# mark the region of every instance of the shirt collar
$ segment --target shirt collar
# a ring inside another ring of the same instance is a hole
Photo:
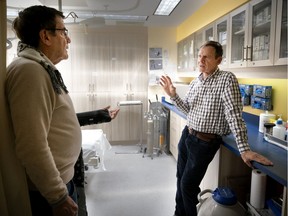
[[[220,72],[220,70],[217,66],[217,69],[204,80],[203,75],[203,73],[201,73],[198,77],[198,79],[202,82],[206,81],[212,78],[216,75],[219,70]]]

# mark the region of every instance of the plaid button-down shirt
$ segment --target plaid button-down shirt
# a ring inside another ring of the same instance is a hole
[[[242,117],[242,111],[243,107],[241,102],[241,98],[238,81],[233,73],[218,69],[204,80],[202,74],[191,82],[189,90],[184,98],[181,99],[178,94],[173,98],[171,99],[177,108],[187,115],[187,125],[188,127],[200,132],[216,134],[221,136],[230,134],[232,132],[236,140],[237,145],[240,152],[241,153],[250,149],[248,142],[247,131],[246,125]]]

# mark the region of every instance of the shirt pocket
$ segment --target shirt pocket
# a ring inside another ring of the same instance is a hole
[[[221,99],[221,89],[215,85],[214,85],[207,87],[205,90],[205,100],[207,104],[214,105],[214,106],[219,104]]]

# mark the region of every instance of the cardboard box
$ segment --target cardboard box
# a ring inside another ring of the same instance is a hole
[[[272,106],[271,99],[269,98],[264,98],[258,97],[254,95],[252,95],[251,98],[251,104],[252,108],[254,108],[264,110],[272,110]]]
[[[241,94],[241,96],[247,95],[245,96],[251,96],[253,93],[253,85],[244,84],[240,84],[239,86]]]
[[[266,86],[258,85],[254,85],[253,88],[253,95],[258,97],[267,98],[271,98],[272,94],[272,86]]]

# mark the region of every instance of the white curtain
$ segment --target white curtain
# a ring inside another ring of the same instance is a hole
[[[4,83],[6,74],[6,32],[7,25],[6,10],[6,0],[0,0],[0,48],[1,52],[0,57],[0,125],[0,195],[0,216],[17,216],[21,215],[30,216],[31,214],[26,179],[24,171],[22,167],[16,157],[14,149],[13,136],[12,128],[9,119],[9,113],[7,103],[5,99],[4,87]]]

